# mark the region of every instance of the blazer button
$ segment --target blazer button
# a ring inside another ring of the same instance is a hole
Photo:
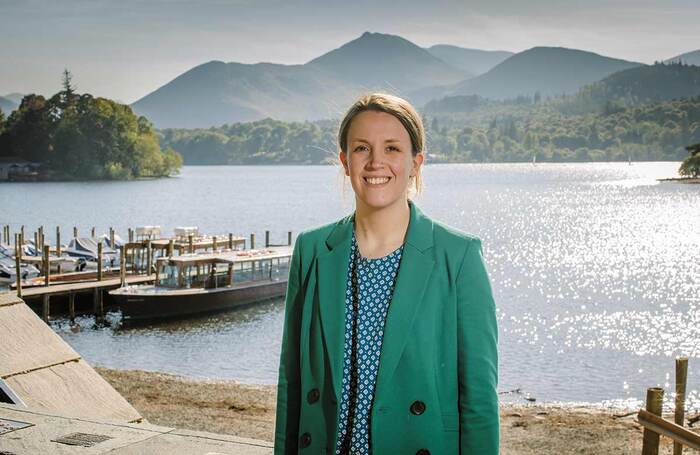
[[[426,407],[423,401],[418,400],[416,401],[415,401],[411,404],[410,409],[411,413],[415,415],[421,415],[425,411]]]
[[[311,435],[307,432],[303,434],[302,434],[300,438],[300,444],[301,448],[305,448],[309,446],[311,443]]]
[[[430,455],[430,451],[427,449],[421,449],[416,452],[416,455]]]
[[[310,404],[314,403],[319,400],[320,395],[320,391],[316,388],[314,388],[309,391],[307,395],[307,400]]]

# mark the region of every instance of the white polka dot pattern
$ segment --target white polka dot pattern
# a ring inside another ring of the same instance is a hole
[[[348,271],[345,306],[346,312],[342,390],[336,454],[370,454],[370,418],[386,317],[392,296],[404,244],[383,258],[370,259],[362,257],[357,246],[355,233],[353,229]]]

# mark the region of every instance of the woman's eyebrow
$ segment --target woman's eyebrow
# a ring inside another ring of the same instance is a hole
[[[352,142],[364,142],[369,144],[369,141],[365,139],[361,138],[353,138]],[[394,142],[402,142],[398,139],[390,138],[384,141],[385,143]]]

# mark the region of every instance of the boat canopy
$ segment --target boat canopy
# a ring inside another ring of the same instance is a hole
[[[249,250],[239,250],[214,253],[194,254],[185,254],[180,256],[164,257],[157,258],[158,263],[164,262],[170,265],[175,265],[183,267],[190,265],[217,264],[215,263],[230,264],[263,260],[277,259],[290,257],[292,253],[292,248],[288,246],[272,247],[263,249]]]

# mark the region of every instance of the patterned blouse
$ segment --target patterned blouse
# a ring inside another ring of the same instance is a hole
[[[345,326],[344,360],[340,414],[337,437],[336,455],[370,454],[370,418],[386,317],[393,292],[404,244],[384,257],[372,259],[362,257],[357,246],[354,228],[353,229],[348,271],[345,310],[346,317]]]

